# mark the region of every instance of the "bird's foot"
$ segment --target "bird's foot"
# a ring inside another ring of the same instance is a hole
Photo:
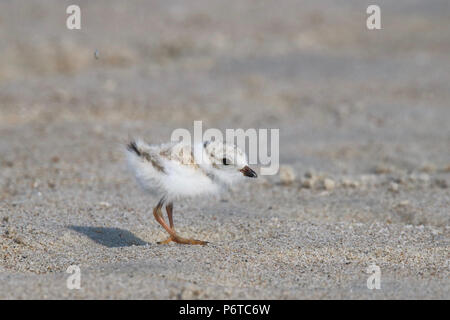
[[[193,239],[189,239],[183,238],[179,236],[171,236],[165,240],[157,242],[157,244],[169,244],[170,242],[174,242],[179,244],[198,245],[207,245],[208,243],[209,242]]]
[[[162,241],[158,241],[157,244],[168,244],[173,241],[172,238],[173,237],[170,237]]]

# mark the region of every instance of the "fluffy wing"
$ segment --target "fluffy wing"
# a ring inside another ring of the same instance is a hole
[[[186,144],[180,143],[171,144],[167,145],[161,147],[159,154],[163,161],[172,161],[177,163],[181,165],[197,169],[199,167],[195,160],[192,148],[191,146]]]

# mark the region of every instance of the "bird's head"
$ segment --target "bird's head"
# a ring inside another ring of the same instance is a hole
[[[205,151],[213,168],[223,172],[234,173],[241,173],[247,177],[256,178],[257,176],[256,172],[251,169],[248,164],[247,158],[245,154],[241,149],[236,146],[232,144],[226,144],[222,142],[218,141],[208,141],[204,143]]]

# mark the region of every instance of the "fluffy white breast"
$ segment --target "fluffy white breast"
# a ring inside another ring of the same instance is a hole
[[[149,191],[165,195],[169,198],[174,199],[185,197],[191,197],[209,194],[214,194],[220,192],[220,184],[216,183],[208,173],[208,170],[196,163],[193,151],[190,146],[179,143],[158,145],[149,145],[141,141],[136,141],[134,144],[135,148],[128,148],[127,157],[129,167],[135,175],[140,185],[145,189]]]

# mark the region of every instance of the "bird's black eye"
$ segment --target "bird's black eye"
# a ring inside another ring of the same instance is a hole
[[[222,159],[223,165],[229,165],[230,163],[230,161],[228,159],[224,158]]]

